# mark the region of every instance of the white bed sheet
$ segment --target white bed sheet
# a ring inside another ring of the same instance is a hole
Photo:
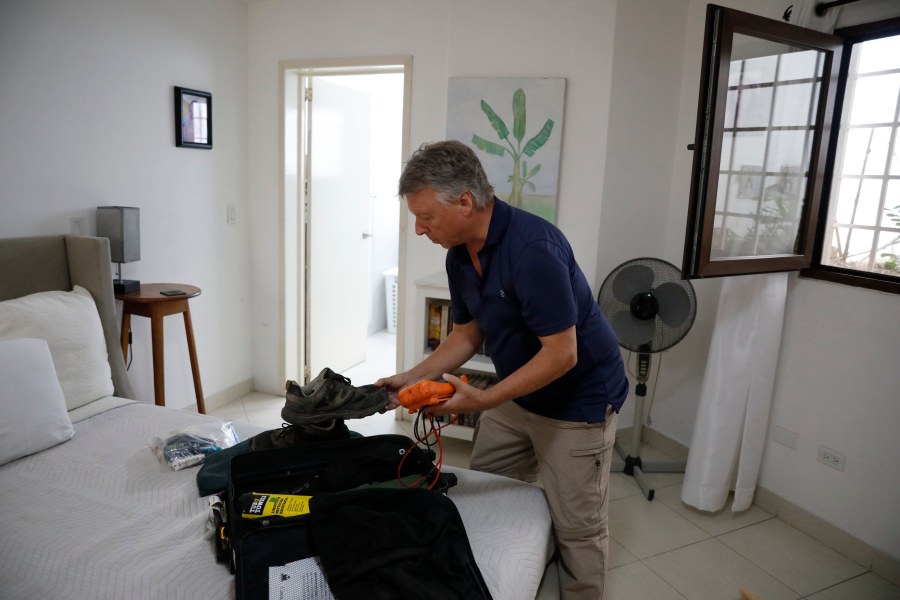
[[[225,566],[216,563],[207,500],[197,495],[196,467],[175,472],[162,466],[148,447],[150,439],[212,418],[110,397],[70,413],[77,433],[70,441],[0,467],[0,588],[3,599],[65,598],[70,599],[139,598],[147,600],[189,598],[208,600],[234,598],[234,579]],[[552,551],[552,530],[542,492],[534,486],[499,477],[461,469],[447,469],[456,473],[460,483],[449,492],[462,516],[477,563],[495,600],[533,599]],[[251,427],[235,424],[243,437],[257,431]]]

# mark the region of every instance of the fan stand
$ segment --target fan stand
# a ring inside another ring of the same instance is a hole
[[[682,473],[685,469],[685,463],[657,462],[649,462],[644,464],[640,456],[640,446],[642,435],[644,403],[647,388],[646,383],[648,378],[650,363],[650,354],[641,352],[638,356],[638,365],[635,390],[634,423],[632,429],[631,452],[627,454],[617,439],[614,446],[625,463],[623,473],[633,477],[648,501],[654,500],[655,491],[643,473],[647,472],[663,472]]]

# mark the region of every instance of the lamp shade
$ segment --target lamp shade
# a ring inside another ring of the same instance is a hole
[[[140,260],[140,209],[136,207],[114,206],[97,207],[96,219],[97,237],[107,237],[110,241],[111,261],[118,263],[126,263]]]

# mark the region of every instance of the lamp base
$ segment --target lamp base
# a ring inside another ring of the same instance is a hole
[[[141,285],[139,280],[128,280],[114,279],[113,281],[114,293],[119,294],[124,294],[136,292],[140,290]]]

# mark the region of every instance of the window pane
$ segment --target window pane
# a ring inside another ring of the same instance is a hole
[[[729,134],[727,133],[723,135],[722,142],[722,152],[720,162],[720,170],[730,170],[732,162],[732,153],[733,149],[732,147],[734,136],[734,134]]]
[[[747,211],[753,210],[762,196],[763,182],[762,167],[754,165],[743,165],[741,171],[737,176],[737,185],[733,186],[736,197],[735,203],[742,201],[747,202],[752,202],[754,206],[745,205],[743,209]]]
[[[882,231],[879,238],[877,254],[875,258],[875,271],[886,274],[895,275],[900,275],[900,233]]]
[[[819,51],[809,50],[782,54],[780,58],[778,81],[784,81],[820,77],[822,73],[822,64]]]
[[[890,162],[889,173],[892,175],[900,175],[900,151],[898,151],[898,144],[900,144],[900,140],[898,140],[898,135],[900,135],[900,130],[896,125],[893,129],[894,133],[894,145],[892,150],[890,153]]]
[[[883,226],[900,228],[900,180],[892,180],[888,182],[884,205]]]
[[[839,225],[876,225],[881,191],[881,181],[875,180],[866,180],[858,178],[845,178],[841,183],[841,187],[838,199],[838,204],[835,214],[835,222]]]
[[[807,83],[782,85],[776,89],[775,104],[772,121],[773,126],[809,126],[815,113],[817,104],[819,84]]]
[[[732,163],[722,165],[722,169],[735,170],[739,170],[745,165],[762,165],[762,159],[765,155],[767,134],[764,132],[753,131],[736,133],[733,137],[734,143]],[[726,157],[723,152],[723,159]]]
[[[740,54],[744,56],[761,52],[765,53],[766,55],[741,61],[734,61],[732,71],[737,71],[741,74],[740,83],[744,85],[751,85],[770,82],[774,80],[777,61],[776,50],[772,48],[777,45],[757,38],[735,33],[733,43],[735,58]]]
[[[850,120],[851,125],[875,123],[885,123],[895,121],[896,101],[900,87],[900,74],[875,75],[857,79],[852,104],[852,110]]]
[[[884,173],[885,165],[890,139],[891,128],[887,127],[872,128],[867,127],[849,129],[844,136],[845,144],[841,172],[845,175],[880,175]]]
[[[724,220],[724,229],[717,230],[713,240],[713,247],[710,258],[717,259],[747,256],[753,256],[756,243],[757,219],[752,217],[734,216],[727,216]]]
[[[859,62],[858,71],[860,74],[894,69],[900,68],[900,36],[894,36],[885,38],[869,41],[859,45]]]
[[[772,90],[771,86],[763,88],[754,88],[735,90],[729,90],[729,96],[737,94],[737,127],[741,128],[756,127],[766,127],[769,123],[771,106]]]
[[[823,263],[844,268],[868,271],[874,235],[873,230],[843,227],[834,228],[829,262],[823,254]]]
[[[806,151],[807,132],[803,130],[787,130],[783,131],[774,131],[770,133],[770,145],[768,151],[768,159],[766,163],[766,171],[778,173],[784,169],[800,170],[802,165],[807,165],[808,155]]]

